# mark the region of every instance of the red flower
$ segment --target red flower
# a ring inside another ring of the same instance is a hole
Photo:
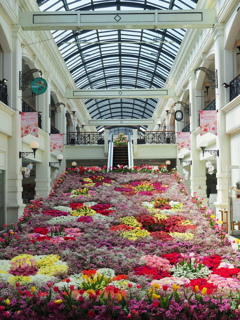
[[[95,314],[94,311],[90,310],[87,312],[87,316],[91,318],[93,318]]]
[[[145,266],[141,266],[134,268],[134,273],[137,275],[143,275],[148,276],[152,279],[161,279],[165,277],[170,277],[171,275],[170,273],[165,271],[159,270],[157,268]]]
[[[76,238],[74,237],[68,236],[64,236],[66,237],[63,237],[65,241],[72,240],[76,240]]]
[[[48,240],[52,239],[48,236],[42,236],[37,238],[36,237],[36,241],[41,241]]]
[[[174,265],[180,261],[184,259],[182,255],[176,252],[172,252],[174,253],[164,254],[163,253],[162,257],[167,259],[172,265]]]
[[[190,281],[189,285],[193,288],[194,291],[197,285],[200,291],[204,288],[207,288],[207,294],[212,294],[215,290],[216,292],[217,286],[212,283],[206,282],[208,281],[204,278],[200,278],[191,280]]]
[[[43,228],[39,227],[40,228],[35,228],[33,231],[36,233],[41,233],[39,234],[47,235],[49,231],[48,230],[47,228]]]
[[[157,308],[159,305],[159,300],[154,300],[154,302],[152,304],[153,307]]]
[[[83,205],[83,203],[71,203],[69,204],[72,210],[75,210],[82,207]]]
[[[212,256],[207,256],[202,258],[200,262],[205,265],[210,269],[215,270],[220,264],[222,260],[221,256],[215,255],[210,255]]]
[[[225,278],[229,278],[234,277],[238,275],[239,272],[240,274],[240,268],[219,268],[215,270],[211,273],[213,274],[217,274],[222,277]]]
[[[169,241],[173,240],[173,237],[168,234],[167,232],[163,231],[155,231],[150,233],[151,237],[159,239],[165,241]]]

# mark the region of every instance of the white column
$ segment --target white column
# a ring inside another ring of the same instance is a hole
[[[205,161],[200,161],[199,158],[200,157],[199,152],[196,148],[196,136],[193,132],[192,134],[191,139],[191,156],[192,160],[191,173],[191,178],[190,176],[191,182],[191,194],[193,195],[195,191],[199,197],[203,198],[207,198],[206,187],[206,170]]]
[[[62,135],[63,133],[63,143],[65,146],[67,142],[66,131],[66,122],[65,109],[64,105],[59,105],[57,109],[56,118],[56,126],[58,130],[59,130]],[[62,168],[64,168],[65,164],[65,163],[66,162],[62,163]]]
[[[35,177],[36,187],[35,185],[36,194],[40,197],[47,197],[50,191],[51,187],[51,168],[49,167],[50,157],[50,118],[49,113],[50,97],[51,91],[49,82],[44,75],[42,76],[48,81],[48,87],[46,92],[42,94],[37,96],[37,107],[38,111],[41,111],[42,119],[42,128],[45,132],[43,133],[44,137],[44,146],[40,146],[39,149],[42,149],[41,154],[41,162],[36,163],[36,179]]]
[[[219,157],[217,157],[217,199],[215,204],[217,210],[226,208],[228,203],[228,188],[227,175],[228,169],[227,169],[230,164],[230,146],[229,137],[226,133],[225,114],[220,110],[225,104],[227,100],[227,94],[229,94],[226,89],[222,87],[222,83],[226,81],[226,74],[224,66],[228,66],[232,62],[227,61],[223,45],[224,36],[223,27],[220,25],[216,25],[214,30],[215,50],[215,67],[217,71],[218,78],[217,80],[218,84],[218,88],[216,88],[216,110],[218,111],[217,118],[217,130],[218,134],[216,138],[216,145],[219,152]]]
[[[199,152],[196,148],[196,135],[194,132],[199,126],[198,122],[199,116],[199,111],[201,108],[201,92],[195,88],[195,73],[192,71],[190,78],[189,89],[189,94],[191,113],[190,121],[191,141],[191,157],[192,161],[190,181],[191,189],[191,194],[193,195],[195,191],[201,198],[206,198],[206,173],[205,162],[201,162],[199,159]]]
[[[110,130],[106,129],[104,131],[104,153],[107,157],[108,155],[108,149],[109,145],[108,143],[109,135],[109,131]]]
[[[136,155],[137,154],[137,150],[138,144],[137,146],[138,131],[137,129],[133,129],[133,155]]]
[[[22,139],[20,134],[21,130],[21,120],[20,113],[16,110],[21,110],[22,105],[21,100],[22,93],[19,89],[19,71],[22,70],[22,50],[20,41],[18,37],[19,28],[13,28],[12,51],[4,54],[4,75],[8,80],[9,106],[15,110],[15,113],[12,118],[13,135],[9,139],[7,158],[7,177],[6,181],[7,187],[7,224],[16,223],[18,219],[22,214],[25,206],[22,200],[22,174],[21,170],[22,164],[22,159],[19,159],[19,151],[22,151]]]

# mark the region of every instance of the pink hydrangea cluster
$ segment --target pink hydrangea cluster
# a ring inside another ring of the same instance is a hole
[[[157,268],[159,270],[165,271],[169,271],[172,267],[170,263],[167,259],[159,257],[154,255],[154,256],[149,255],[145,255],[140,258],[140,261],[146,263],[147,266]]]

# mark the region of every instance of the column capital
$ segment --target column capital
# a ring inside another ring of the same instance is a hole
[[[223,37],[224,35],[224,25],[219,23],[216,23],[213,28],[213,32],[214,40],[216,41],[219,37]]]
[[[196,79],[196,75],[194,70],[191,70],[189,74],[189,81],[191,81]]]

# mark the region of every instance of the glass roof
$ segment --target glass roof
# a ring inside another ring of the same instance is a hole
[[[128,30],[63,30],[51,31],[76,85],[80,89],[132,89],[163,88],[186,30],[182,29]],[[42,11],[95,11],[122,10],[184,10],[196,8],[197,0],[131,0],[127,1],[123,0],[36,0]],[[85,104],[90,114],[93,119],[136,119],[151,118],[158,99],[140,99],[86,99]]]

